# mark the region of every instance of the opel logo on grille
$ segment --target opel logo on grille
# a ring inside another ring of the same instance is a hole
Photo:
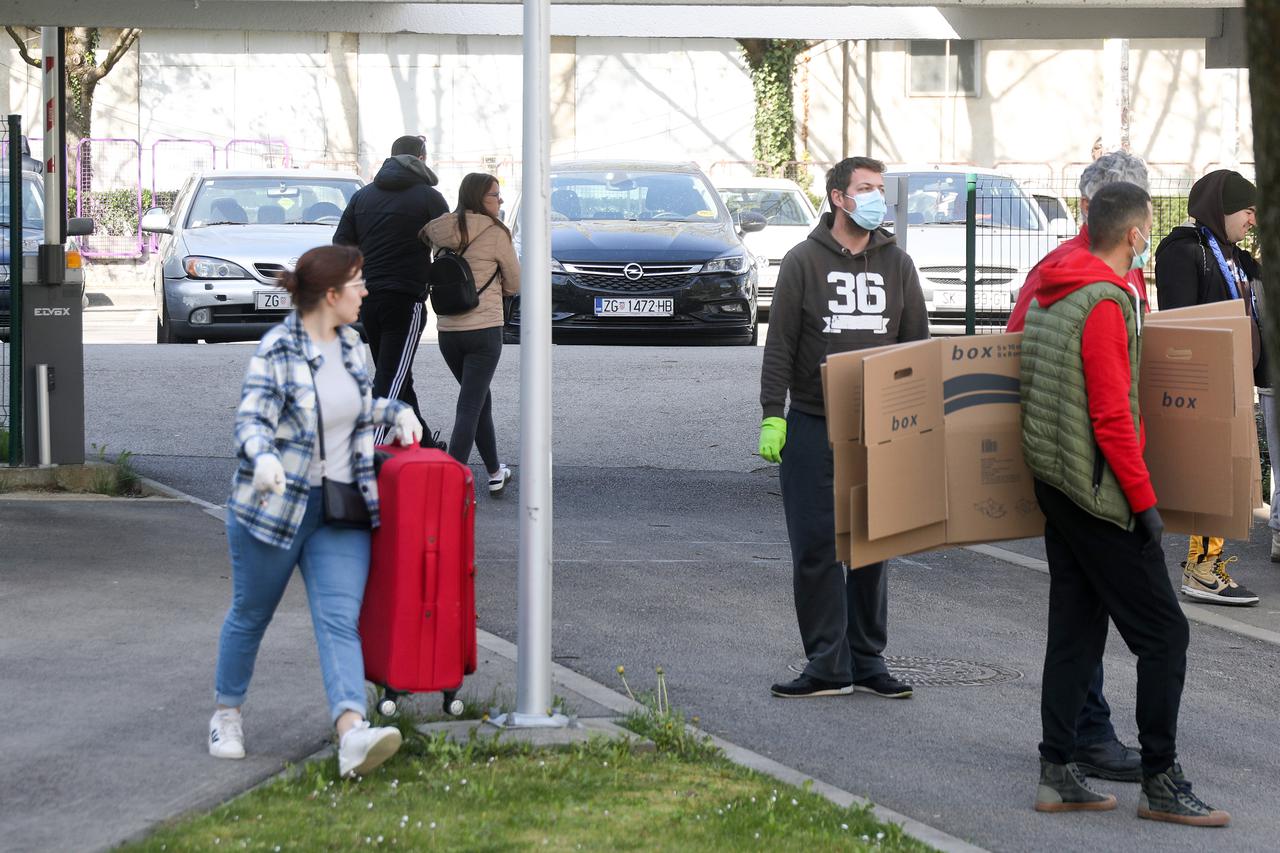
[[[634,263],[630,263],[623,268],[623,273],[626,278],[631,281],[636,281],[640,279],[644,276],[644,269],[638,264]]]

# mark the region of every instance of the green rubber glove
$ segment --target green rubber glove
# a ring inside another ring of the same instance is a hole
[[[768,462],[777,463],[781,461],[780,454],[785,444],[787,427],[785,419],[778,417],[768,417],[763,419],[760,429],[759,448],[759,455]]]

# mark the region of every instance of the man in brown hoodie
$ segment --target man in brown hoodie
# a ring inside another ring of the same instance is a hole
[[[850,571],[836,559],[832,451],[828,443],[820,366],[828,354],[928,338],[929,334],[925,302],[914,263],[881,226],[885,213],[883,163],[870,158],[856,157],[844,160],[827,172],[826,191],[833,212],[826,214],[806,239],[783,258],[772,306],[761,376],[762,425],[758,452],[767,461],[781,463],[780,482],[792,555],[795,605],[807,663],[799,678],[771,686],[775,697],[808,697],[847,694],[857,690],[889,698],[910,698],[912,689],[889,674],[882,655],[887,639],[887,581],[884,561]]]

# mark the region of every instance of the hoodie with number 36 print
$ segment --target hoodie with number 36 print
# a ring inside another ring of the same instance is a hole
[[[793,409],[819,417],[825,415],[820,366],[829,354],[929,338],[926,306],[915,265],[909,255],[897,245],[894,236],[881,228],[872,232],[865,250],[853,254],[832,235],[833,213],[825,214],[805,240],[793,248],[783,259],[768,319],[768,333],[763,357],[761,399],[764,417],[783,417],[788,392]]]

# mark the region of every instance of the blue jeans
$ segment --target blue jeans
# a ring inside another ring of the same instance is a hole
[[[358,624],[370,561],[370,531],[332,527],[323,523],[321,489],[312,487],[303,521],[290,549],[276,547],[257,540],[229,510],[226,525],[232,570],[233,600],[221,630],[215,680],[215,703],[238,708],[245,700],[262,638],[284,593],[295,566],[300,568],[307,592],[322,673],[332,719],[336,721],[347,710],[366,715],[363,659]]]

